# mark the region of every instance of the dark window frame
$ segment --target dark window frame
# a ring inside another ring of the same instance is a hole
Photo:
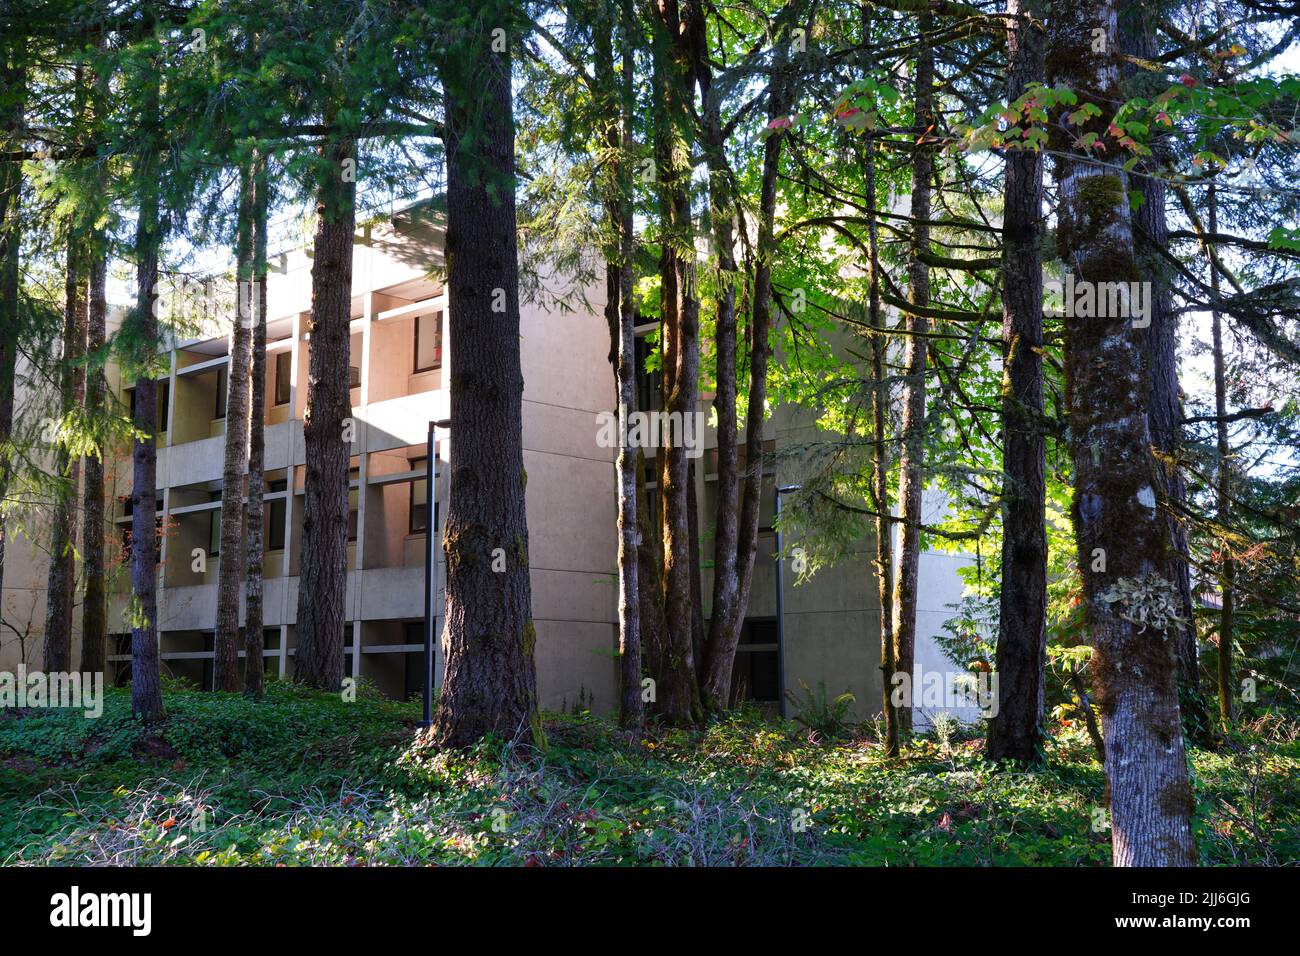
[[[228,368],[222,367],[216,370],[217,379],[213,420],[226,420],[227,414]]]
[[[429,498],[426,478],[412,479],[409,485],[408,504],[408,535],[428,534]],[[410,460],[412,470],[427,471],[427,455]],[[416,487],[419,482],[426,482],[425,499],[424,505],[418,505],[415,500]],[[417,528],[415,524],[416,508],[422,508],[424,513],[423,526]]]
[[[442,346],[442,338],[441,331],[443,314],[441,310],[435,310],[430,313],[426,312],[417,315],[413,318],[414,336],[413,359],[413,375],[434,370],[440,369],[442,364],[441,350]],[[427,367],[421,367],[419,362],[420,348],[420,319],[426,315],[431,315],[436,323],[437,360]]]
[[[359,480],[360,474],[359,466],[350,466],[348,474],[348,491],[349,503],[348,526],[348,543],[354,543],[358,541],[359,515],[361,488],[359,483],[357,488],[352,488],[352,480]],[[350,499],[354,491],[357,495],[357,508],[353,510]]]
[[[222,508],[218,507],[209,510],[209,539],[208,558],[215,558],[220,557]],[[222,502],[222,492],[214,491],[209,493],[210,501]]]
[[[169,409],[170,379],[158,379],[157,384],[157,411],[158,419],[156,423],[157,430],[160,434],[168,431],[169,421]],[[136,402],[136,384],[125,388],[130,419],[134,423]]]
[[[268,492],[286,492],[286,498],[271,499],[266,510],[268,524],[266,538],[268,551],[284,551],[287,544],[287,497],[288,485],[287,478],[268,482]],[[279,521],[275,520],[277,508],[280,512]]]
[[[292,397],[292,350],[283,350],[275,354],[273,391],[274,407],[288,405]],[[283,399],[281,395],[281,386],[282,382],[280,361],[282,357],[286,360],[284,364],[283,387]]]

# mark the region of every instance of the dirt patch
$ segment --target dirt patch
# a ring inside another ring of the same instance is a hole
[[[143,737],[132,746],[132,755],[138,759],[159,762],[172,762],[178,759],[179,754],[160,734]]]

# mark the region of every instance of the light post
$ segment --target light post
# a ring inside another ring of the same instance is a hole
[[[449,428],[450,419],[429,421],[428,429],[426,461],[426,535],[424,589],[424,674],[422,727],[428,730],[433,724],[434,654],[434,626],[433,601],[436,595],[436,553],[434,544],[437,533],[436,484],[436,453],[435,432],[436,428]]]
[[[781,498],[783,494],[796,492],[802,489],[800,485],[776,486],[775,493],[775,552],[774,556],[775,574],[777,629],[777,655],[779,714],[784,719],[787,713],[786,700],[784,618],[783,581],[782,567]]]

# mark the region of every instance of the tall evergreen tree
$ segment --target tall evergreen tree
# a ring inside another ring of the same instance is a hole
[[[349,375],[353,236],[355,229],[355,140],[341,136],[321,146],[316,210],[317,225],[313,246],[312,285],[307,406],[304,417],[305,470],[301,557],[296,625],[298,641],[295,680],[321,689],[338,690],[344,678],[346,568],[349,515],[349,466],[353,430]]]
[[[246,560],[245,535],[244,480],[248,469],[248,452],[252,329],[257,320],[253,274],[253,242],[255,206],[255,174],[250,161],[240,165],[236,234],[236,287],[229,355],[220,521],[220,557],[217,598],[217,613],[214,643],[214,690],[237,691],[241,686],[238,662],[240,587]]]
[[[269,205],[269,182],[265,157],[259,152],[254,156],[253,263],[253,301],[254,315],[251,346],[248,473],[247,486],[247,546],[245,600],[245,660],[244,691],[255,699],[261,699],[264,693],[264,583],[265,405],[267,320],[267,221]]]
[[[1188,778],[1178,700],[1176,662],[1178,622],[1140,612],[1158,606],[1175,587],[1168,579],[1169,528],[1156,506],[1157,481],[1144,391],[1142,337],[1126,316],[1104,316],[1066,320],[1066,370],[1075,477],[1074,522],[1087,621],[1094,648],[1094,672],[1100,698],[1115,865],[1126,866],[1193,865],[1197,859],[1189,821],[1196,802]],[[1064,136],[1056,132],[1053,145],[1059,150],[1055,171],[1060,196],[1056,240],[1061,258],[1078,283],[1129,282],[1137,277],[1126,177],[1121,170],[1096,163],[1081,143],[1088,132],[1104,133],[1120,94],[1120,48],[1113,0],[1061,0],[1053,10],[1051,51],[1046,61],[1049,83],[1063,85],[1096,110]]]
[[[515,195],[516,181],[510,44],[517,42],[518,12],[509,0],[489,0],[472,18],[456,17],[437,65],[445,96],[447,191],[447,284],[449,293],[451,460],[444,543],[446,561],[445,676],[433,733],[443,746],[466,746],[493,731],[509,740],[544,744],[538,713],[534,653],[537,633],[532,619],[522,439],[522,375],[520,349],[519,272]],[[493,43],[493,26],[505,30],[511,43]]]
[[[989,726],[987,753],[991,759],[1012,759],[1028,764],[1040,763],[1046,661],[1047,568],[1045,447],[1042,388],[1043,288],[1040,240],[1042,229],[1042,154],[1037,149],[1008,150],[1005,175],[1002,264],[1004,380],[1002,405],[1004,474],[1002,570],[996,668],[999,678],[999,707]],[[1042,27],[1047,4],[1009,0],[1007,100],[1014,105],[1028,92],[1029,83],[1043,83],[1046,38]]]
[[[914,134],[910,214],[913,223],[908,266],[909,292],[904,325],[908,336],[904,361],[907,377],[902,418],[903,441],[900,459],[899,497],[902,520],[894,608],[895,665],[903,674],[914,674],[923,494],[925,482],[926,381],[929,321],[926,311],[930,304],[930,268],[926,260],[929,255],[932,181],[934,174],[934,54],[928,35],[933,28],[933,17],[927,13],[918,17],[919,45],[914,71]],[[912,729],[911,701],[897,712],[901,730]]]

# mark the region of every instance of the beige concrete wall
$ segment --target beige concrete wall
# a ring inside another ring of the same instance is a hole
[[[533,614],[537,630],[536,662],[541,705],[551,710],[585,704],[603,712],[615,709],[617,681],[617,547],[614,450],[597,445],[598,415],[613,408],[614,390],[602,282],[584,290],[570,290],[571,313],[524,303],[521,312],[521,351],[525,388],[522,412]],[[449,417],[445,369],[414,373],[414,311],[400,311],[418,302],[447,313],[441,283],[441,231],[426,224],[375,224],[359,231],[354,257],[352,363],[362,368],[362,384],[352,391],[359,507],[357,544],[350,547],[347,602],[349,666],[390,693],[401,693],[408,678],[408,622],[423,618],[425,535],[409,532],[409,483],[383,479],[410,471],[410,461],[425,454],[428,421]],[[269,478],[287,479],[285,550],[266,553],[265,624],[276,632],[275,645],[292,651],[297,600],[304,450],[301,421],[306,401],[311,257],[301,250],[274,257],[268,288],[272,345],[267,356],[266,466]],[[829,693],[853,692],[859,717],[877,711],[880,697],[878,608],[869,541],[863,541],[850,558],[801,584],[786,565],[786,686],[826,684]],[[215,369],[179,376],[176,370],[218,361],[226,346],[222,338],[182,343],[171,359],[171,429],[159,439],[158,480],[168,510],[201,503],[220,484],[224,444],[221,421],[213,421]],[[217,558],[202,576],[190,571],[192,549],[208,545],[207,514],[171,515],[165,545],[158,614],[165,667],[190,675],[215,617]],[[23,538],[13,536],[3,593],[8,621],[32,612],[37,633],[44,615],[44,556],[24,554]],[[773,539],[761,535],[748,614],[755,619],[775,615]],[[764,435],[784,447],[815,436],[809,415],[782,408],[769,421]],[[712,485],[702,458],[697,471],[705,563],[712,562]],[[291,396],[288,405],[274,406],[275,355],[286,348],[291,356]],[[123,457],[109,464],[110,498],[130,493],[130,461]],[[439,496],[445,495],[447,461],[455,454],[454,428],[438,437]],[[119,574],[110,611],[111,630],[118,630],[126,598],[125,575]],[[922,610],[933,618],[952,588],[940,585]],[[788,462],[775,477],[780,484],[800,482],[799,466]],[[0,638],[0,669],[13,666],[17,653]],[[439,553],[436,607],[441,612],[445,571]],[[292,672],[292,660],[276,652],[272,672]],[[708,609],[712,581],[706,568],[702,589]],[[932,573],[951,577],[952,568],[932,561]],[[443,326],[444,363],[454,345]],[[116,394],[123,394],[115,370],[110,372]],[[763,523],[770,524],[771,488]]]

